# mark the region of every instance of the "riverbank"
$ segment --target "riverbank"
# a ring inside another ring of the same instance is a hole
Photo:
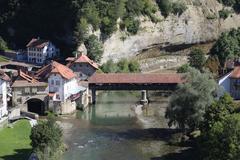
[[[20,120],[15,123],[14,123],[12,127],[8,128],[3,128],[5,129],[0,130],[0,155],[0,159],[7,160],[23,160],[28,159],[32,151],[30,143],[30,138],[29,138],[31,131],[31,126],[28,120]]]

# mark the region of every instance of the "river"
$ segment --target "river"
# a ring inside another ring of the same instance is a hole
[[[136,114],[133,108],[135,107],[140,98],[140,92],[133,92],[122,91],[118,92],[102,92],[97,97],[97,102],[95,106],[91,106],[87,111],[83,112],[79,111],[75,115],[62,117],[61,122],[64,127],[64,140],[68,147],[68,151],[65,152],[62,159],[65,160],[163,160],[168,154],[180,152],[183,148],[177,146],[171,145],[168,143],[171,138],[171,134],[173,130],[168,128],[166,119],[164,117],[166,107],[168,102],[167,98],[156,96],[151,96],[151,103],[143,110],[142,114]]]

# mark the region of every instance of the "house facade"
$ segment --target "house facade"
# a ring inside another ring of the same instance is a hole
[[[96,63],[90,59],[85,55],[81,53],[75,57],[70,57],[65,60],[69,62],[68,63],[67,66],[71,68],[77,75],[81,80],[86,80],[90,77],[98,70],[98,66],[97,63]]]
[[[6,120],[7,120],[8,116],[8,111],[7,104],[8,98],[7,98],[10,79],[4,72],[0,71],[0,123],[1,123]]]
[[[18,108],[23,112],[31,112],[36,113],[43,116],[44,112],[48,109],[48,84],[44,82],[40,82],[29,75],[25,73],[20,70],[16,79],[11,86],[12,88],[12,105],[14,108]]]
[[[53,43],[48,40],[45,40],[33,38],[26,46],[27,48],[27,58],[29,63],[33,63],[36,64],[41,65],[45,64],[47,60],[50,60],[57,56],[59,53],[59,49],[57,49]]]
[[[81,96],[86,90],[87,89],[79,85],[77,75],[69,68],[57,62],[53,61],[50,64],[44,67],[37,72],[36,77],[40,77],[44,80],[48,82],[49,94],[49,109],[55,112],[56,113],[63,114],[67,114],[75,111],[79,103],[81,103]]]
[[[240,98],[240,66],[236,66],[238,67],[235,67],[233,71],[230,72],[221,78],[218,82],[219,85],[223,87],[222,88],[234,98],[234,99],[239,100]]]

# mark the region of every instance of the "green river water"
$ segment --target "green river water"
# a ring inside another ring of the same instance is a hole
[[[140,98],[140,92],[129,92],[122,91],[118,92],[102,92],[97,97],[97,103],[95,106],[91,106],[87,111],[83,112],[80,111],[75,115],[63,117],[61,121],[64,128],[64,140],[68,147],[68,151],[65,152],[62,159],[65,160],[165,160],[165,159],[169,160],[168,155],[174,154],[179,152],[184,148],[178,147],[180,146],[169,145],[170,136],[173,130],[168,128],[166,119],[164,117],[165,110],[168,102],[167,98],[163,98],[158,96],[151,96],[151,102],[145,111],[144,109],[142,114],[136,114],[134,108],[139,100]]]

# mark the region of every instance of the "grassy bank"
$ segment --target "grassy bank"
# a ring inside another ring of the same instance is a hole
[[[0,160],[23,160],[27,159],[31,152],[30,139],[29,137],[31,132],[31,127],[28,121],[26,120],[20,120],[13,125],[13,128],[5,128],[1,130],[0,131]]]

